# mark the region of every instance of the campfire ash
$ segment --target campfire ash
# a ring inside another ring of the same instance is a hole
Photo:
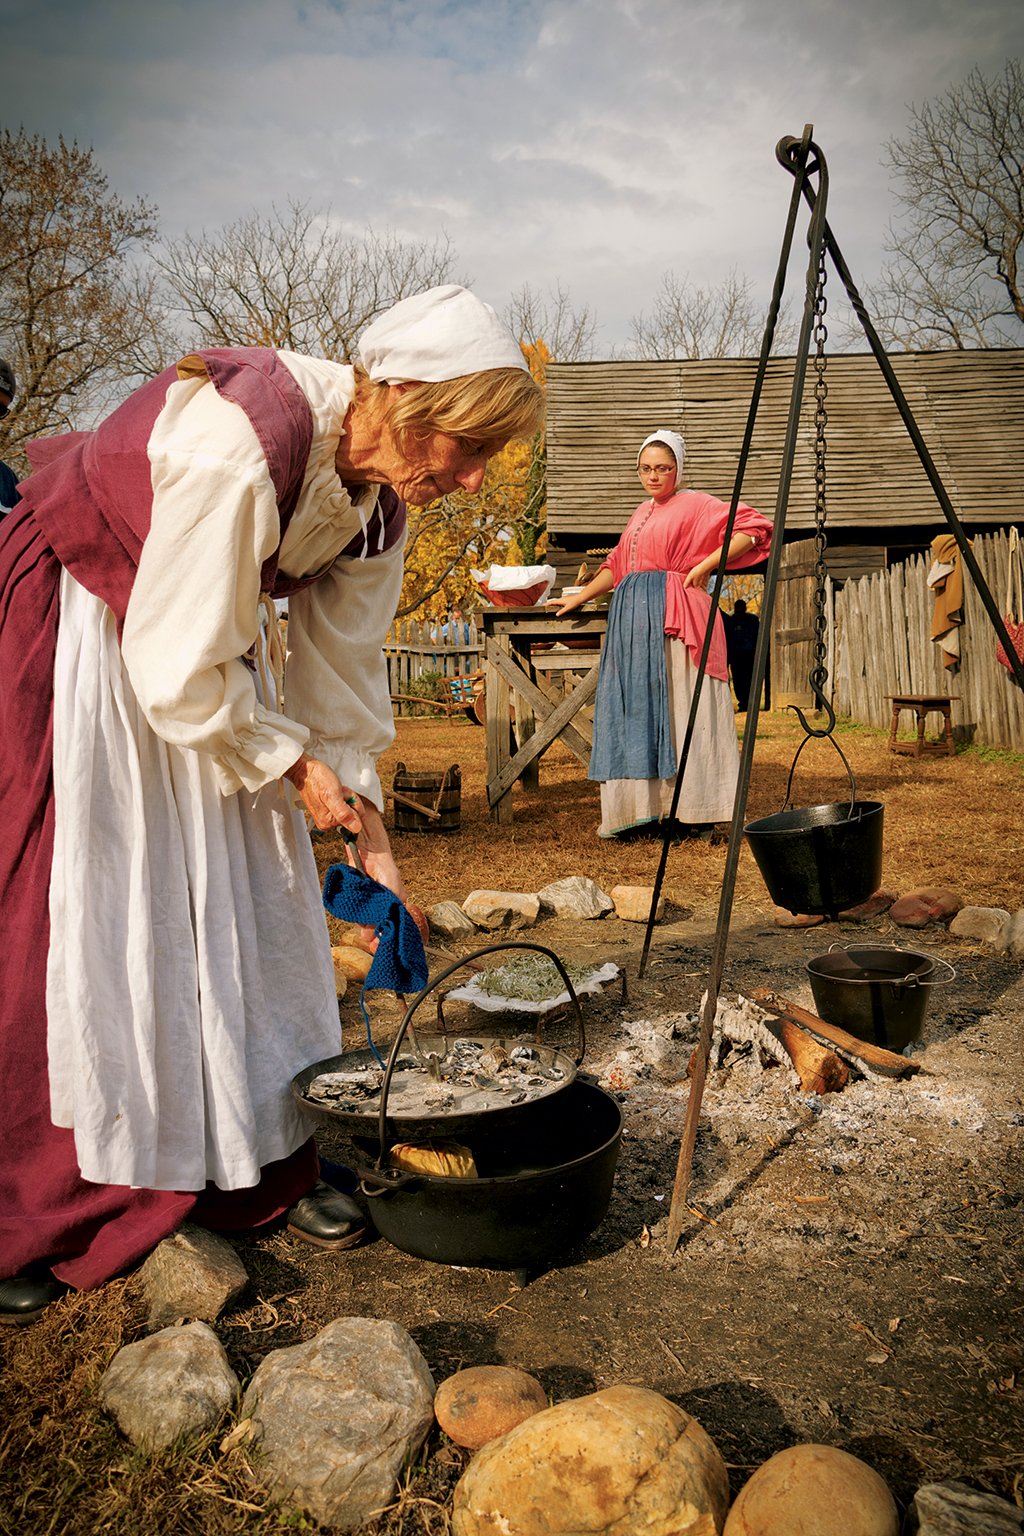
[[[920,1063],[854,1037],[768,989],[758,989],[754,997],[718,998],[708,1065],[717,1071],[747,1056],[763,1068],[778,1067],[793,1087],[811,1095],[840,1092],[856,1074],[879,1084],[907,1077],[920,1070]],[[623,1024],[622,1031],[629,1040],[598,1068],[603,1083],[614,1091],[629,1089],[640,1076],[650,1075],[681,1083],[692,1071],[694,1051],[682,1052],[681,1038],[693,1043],[699,1033],[701,1013],[697,1012]]]
[[[419,1053],[399,1056],[389,1088],[388,1114],[397,1118],[413,1117],[428,1112],[477,1113],[485,1110],[518,1105],[544,1096],[563,1086],[572,1076],[572,1063],[553,1049],[504,1040],[460,1038],[420,1043]],[[341,1113],[378,1114],[385,1071],[373,1065],[327,1071],[311,1079],[304,1096],[313,1104],[327,1106]]]

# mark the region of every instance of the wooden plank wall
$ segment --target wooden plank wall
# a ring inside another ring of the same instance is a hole
[[[835,595],[837,662],[834,672],[834,705],[838,713],[877,727],[888,728],[892,708],[886,695],[899,692],[955,696],[952,715],[956,738],[995,747],[1024,751],[1024,700],[1005,669],[995,661],[996,636],[969,575],[965,582],[965,619],[961,629],[962,666],[954,676],[943,667],[941,649],[930,640],[934,595],[927,585],[930,552],[912,558],[881,573],[846,583]],[[973,550],[986,582],[1003,611],[1009,537],[1003,532],[974,538]],[[937,734],[938,717],[929,717],[929,734]],[[904,714],[901,728],[909,729],[911,717]]]
[[[554,539],[577,549],[612,542],[641,498],[634,460],[643,437],[659,426],[681,430],[688,445],[687,482],[729,500],[757,367],[755,359],[701,359],[680,361],[553,364],[548,369],[547,481],[549,529]],[[1024,349],[893,354],[892,364],[956,511],[964,522],[994,525],[1024,522]],[[828,359],[828,495],[830,528],[854,530],[869,543],[872,527],[939,524],[942,513],[876,362],[870,354],[834,354]],[[793,358],[778,358],[769,364],[743,487],[743,499],[771,516],[775,513],[785,427],[792,385]],[[813,524],[813,367],[808,367],[786,524],[788,530],[809,530]]]
[[[781,708],[793,703],[807,707],[814,702],[807,682],[813,659],[815,568],[814,540],[804,539],[785,545],[782,554],[776,595],[770,660],[771,696],[774,706]],[[886,553],[882,547],[841,546],[827,544],[826,549],[826,643],[828,650],[826,661],[830,677],[834,674],[834,628],[831,617],[836,593],[845,581],[885,569]]]

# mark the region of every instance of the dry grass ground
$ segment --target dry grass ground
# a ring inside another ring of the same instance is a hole
[[[565,875],[588,875],[604,886],[653,883],[661,848],[654,842],[623,844],[597,839],[598,791],[572,753],[557,742],[541,762],[539,789],[513,788],[514,821],[510,827],[496,827],[486,809],[484,731],[461,718],[399,721],[397,741],[381,762],[382,781],[390,788],[396,762],[413,771],[440,771],[456,761],[462,770],[461,829],[457,834],[398,833],[394,848],[410,890],[423,905],[463,896],[478,886],[531,891]],[[917,885],[952,885],[966,902],[1019,909],[1024,903],[1022,796],[1023,757],[970,748],[955,755],[914,758],[890,753],[885,733],[843,722],[835,732],[855,774],[859,798],[885,802],[884,885],[901,893]],[[790,766],[803,733],[795,717],[782,711],[761,715],[747,810],[749,819],[781,810]],[[687,903],[699,917],[717,911],[725,848],[689,841],[672,850],[665,878],[688,893]],[[806,805],[842,800],[848,793],[848,779],[839,757],[827,742],[810,742],[801,755],[793,785],[794,803]],[[736,905],[767,910],[770,904],[753,860],[744,848],[737,882]],[[341,846],[325,838],[317,857],[341,857]]]
[[[26,1536],[198,1536],[202,1533],[276,1533],[316,1529],[295,1512],[273,1509],[237,1454],[221,1452],[219,1434],[200,1446],[152,1459],[130,1449],[97,1406],[97,1382],[116,1349],[144,1332],[144,1309],[132,1278],[63,1301],[30,1330],[6,1330],[0,1341],[0,1534]],[[396,852],[412,893],[426,905],[482,887],[531,890],[565,875],[589,875],[603,885],[652,882],[660,852],[656,843],[610,844],[596,839],[597,793],[574,758],[557,745],[543,760],[538,790],[515,788],[513,826],[497,829],[486,811],[483,731],[465,721],[422,719],[400,723],[397,742],[381,764],[387,786],[399,760],[411,770],[440,770],[457,761],[462,769],[461,829],[452,835],[397,834]],[[880,732],[841,724],[838,734],[856,773],[860,795],[886,803],[884,884],[900,892],[921,884],[951,885],[965,901],[1017,909],[1023,905],[1021,798],[1023,759],[971,749],[951,759],[893,756]],[[323,1326],[309,1291],[296,1284],[279,1295],[270,1256],[267,1279],[253,1280],[258,1297],[217,1326],[243,1384],[263,1352]],[[413,1472],[404,1495],[366,1531],[382,1536],[440,1536],[448,1530],[445,1484],[433,1482],[446,1450],[434,1444],[429,1465]],[[748,815],[779,810],[800,726],[787,714],[762,717]],[[689,842],[672,849],[667,878],[705,924],[715,917],[725,846]],[[810,744],[801,757],[795,793],[797,805],[841,799],[846,791],[842,765],[827,744]],[[771,905],[748,853],[743,851],[735,900],[754,920]],[[386,1249],[383,1258],[361,1253],[350,1271],[367,1268],[369,1295],[377,1295],[376,1265],[395,1257]],[[321,865],[341,857],[340,843],[327,837],[316,844]],[[397,1258],[400,1275],[418,1274],[415,1263]]]

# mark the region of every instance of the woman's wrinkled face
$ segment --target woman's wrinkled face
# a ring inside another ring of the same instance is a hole
[[[385,450],[388,462],[384,466],[388,482],[407,505],[421,506],[459,490],[475,494],[481,489],[488,459],[494,450],[488,445],[472,442],[440,432],[434,432],[408,442],[404,454],[390,441]]]
[[[674,493],[678,476],[675,457],[666,446],[656,443],[643,449],[640,455],[638,465],[638,476],[645,491],[656,502],[667,501]]]

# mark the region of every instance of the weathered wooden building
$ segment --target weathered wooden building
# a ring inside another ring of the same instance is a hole
[[[550,365],[548,376],[548,558],[568,582],[585,558],[592,568],[616,540],[640,496],[635,470],[636,451],[645,436],[660,425],[682,432],[687,444],[686,483],[730,499],[757,368],[756,359],[702,359],[664,362],[611,362]],[[832,354],[827,363],[827,484],[829,567],[832,584],[883,572],[927,550],[933,537],[947,530],[945,519],[876,361],[871,354]],[[1024,349],[892,354],[893,367],[957,514],[971,535],[992,534],[1024,521]],[[775,702],[806,695],[812,613],[814,498],[814,370],[808,367],[785,526],[786,545],[773,621],[772,680]],[[775,515],[794,360],[779,357],[768,368],[742,491],[744,501]]]

